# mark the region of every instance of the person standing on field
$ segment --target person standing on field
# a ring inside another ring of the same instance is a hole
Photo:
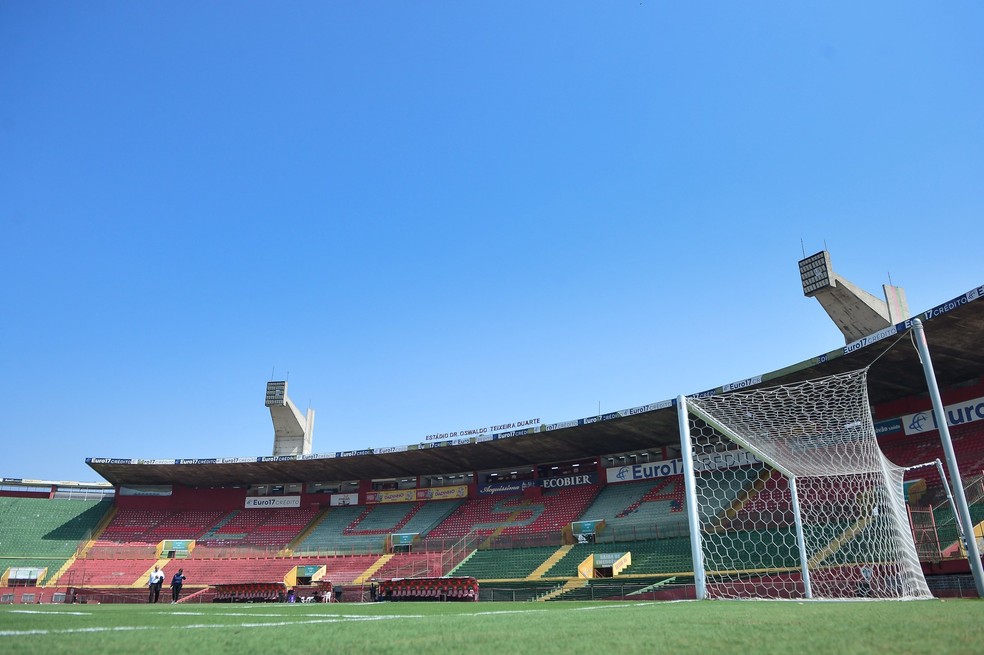
[[[159,599],[160,593],[163,583],[164,577],[164,573],[160,571],[158,566],[155,566],[149,577],[149,603],[157,603]]]
[[[173,575],[170,585],[172,596],[172,604],[178,601],[183,583],[186,577],[183,573],[183,569],[179,568],[178,572]]]

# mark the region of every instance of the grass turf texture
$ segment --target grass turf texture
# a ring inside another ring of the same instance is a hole
[[[976,600],[902,602],[807,602],[557,603],[400,603],[317,605],[34,605],[0,606],[0,654],[54,655],[60,653],[152,654],[183,655],[335,653],[411,654],[416,653],[535,653],[539,655],[617,652],[621,655],[636,653],[808,653],[812,655],[826,653],[981,653],[984,642],[984,603]]]

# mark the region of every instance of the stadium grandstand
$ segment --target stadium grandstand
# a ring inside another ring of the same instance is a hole
[[[420,444],[342,452],[312,452],[313,412],[302,415],[288,398],[286,381],[270,382],[266,396],[275,432],[274,455],[243,458],[151,460],[93,457],[85,461],[105,482],[91,484],[3,478],[0,487],[0,602],[147,602],[147,578],[156,565],[168,577],[180,567],[187,577],[182,602],[307,599],[330,600],[558,601],[576,599],[694,599],[695,575],[688,502],[677,400],[668,399],[619,411],[550,424],[534,419],[457,434],[437,435]],[[901,289],[886,286],[884,302],[834,274],[826,252],[800,262],[804,293],[818,299],[845,335],[846,344],[787,367],[691,394],[695,398],[775,387],[866,369],[867,399],[880,449],[891,462],[906,468],[903,489],[908,530],[929,590],[936,596],[977,596],[965,538],[970,531],[980,541],[984,512],[984,285],[915,315],[924,323],[973,526],[962,526],[939,466],[927,465],[946,458],[919,354],[910,341],[913,325]],[[755,459],[735,457],[707,472],[720,493],[698,519],[741,530],[757,544],[753,565],[729,572],[735,584],[781,578],[794,589],[803,586],[788,555],[772,552],[782,540],[766,517],[791,512],[787,480]],[[834,571],[859,570],[859,595],[880,595],[867,578],[880,564],[851,549],[874,519],[849,524],[828,497],[829,523],[813,531]]]

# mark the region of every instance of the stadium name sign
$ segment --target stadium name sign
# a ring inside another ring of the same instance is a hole
[[[950,405],[944,407],[948,425],[952,426],[984,420],[984,396]],[[904,416],[901,421],[906,435],[913,435],[938,430],[938,425],[934,410],[928,410]]]
[[[675,459],[646,464],[606,468],[606,475],[608,483],[626,482],[650,479],[655,479],[675,475],[682,475],[684,471],[682,459]],[[734,450],[714,454],[710,456],[700,457],[694,460],[694,466],[697,471],[705,471],[730,468],[760,463],[757,457],[745,451]]]
[[[535,418],[474,429],[469,429],[458,431],[441,433],[428,435],[424,438],[428,441],[452,439],[483,435],[520,429],[534,428],[541,425],[541,418]]]

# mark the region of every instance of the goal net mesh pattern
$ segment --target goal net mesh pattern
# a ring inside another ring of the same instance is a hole
[[[915,550],[903,495],[903,470],[886,459],[878,446],[868,403],[866,369],[778,387],[687,399],[689,435],[684,435],[693,455],[693,481],[708,598],[805,598],[808,580],[812,598],[931,598]]]

